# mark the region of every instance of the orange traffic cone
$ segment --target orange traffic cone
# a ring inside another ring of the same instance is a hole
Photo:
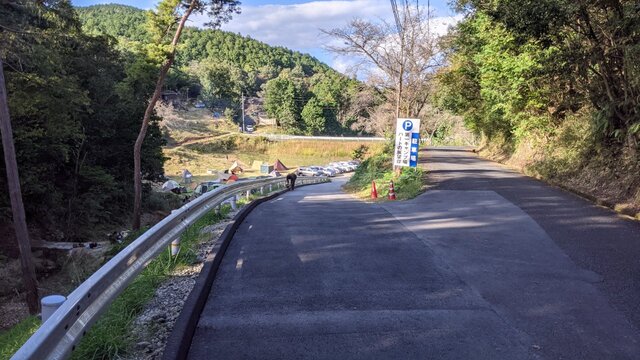
[[[395,193],[393,181],[390,181],[388,197],[389,200],[396,200],[396,195]]]
[[[378,197],[378,195],[376,187],[375,181],[372,181],[371,194],[371,198],[373,199],[377,199]]]

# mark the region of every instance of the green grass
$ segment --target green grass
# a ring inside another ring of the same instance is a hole
[[[39,327],[41,324],[40,318],[36,316],[30,316],[16,325],[9,329],[0,333],[0,359],[9,359],[27,340]]]
[[[424,181],[423,183],[424,171],[420,168],[404,168],[399,176],[395,176],[392,169],[392,163],[390,155],[383,154],[379,154],[364,161],[343,189],[352,193],[361,198],[370,198],[372,181],[375,181],[378,194],[378,199],[382,201],[387,198],[390,181],[394,180],[394,187],[397,200],[404,200],[413,198],[420,194],[424,188]]]
[[[194,224],[185,230],[181,237],[181,251],[177,257],[171,257],[168,250],[163,252],[146,267],[143,271],[112,304],[108,310],[87,334],[73,354],[72,359],[110,359],[123,355],[132,344],[132,339],[130,334],[132,324],[145,305],[153,296],[160,283],[167,279],[170,273],[178,267],[192,264],[196,259],[196,247],[208,235],[200,233],[203,228],[222,220],[231,209],[227,206],[223,206],[219,216],[212,212],[205,215]],[[128,238],[132,241],[141,234],[137,234]]]
[[[73,354],[72,359],[111,359],[124,354],[131,345],[132,339],[130,333],[132,324],[145,305],[153,296],[157,287],[167,278],[171,271],[178,267],[192,264],[196,259],[196,246],[208,236],[200,231],[206,226],[220,221],[230,212],[230,207],[226,205],[222,207],[220,216],[212,212],[205,215],[194,224],[185,230],[181,237],[181,251],[177,257],[172,258],[168,250],[163,252],[146,267],[143,271],[111,305],[107,311],[85,336]],[[38,317],[31,316],[5,332],[0,333],[0,359],[9,359],[39,327],[41,323]],[[130,235],[123,243],[113,247],[108,254],[112,257],[147,230],[145,229]],[[243,200],[240,204],[247,202]]]

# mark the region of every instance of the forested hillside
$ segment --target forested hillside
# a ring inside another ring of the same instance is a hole
[[[116,49],[111,38],[90,35],[84,32],[73,8],[66,1],[38,2],[26,1],[3,2],[0,6],[0,56],[4,63],[7,91],[27,218],[35,230],[34,237],[50,240],[84,239],[88,232],[96,232],[98,224],[116,223],[128,215],[131,207],[132,149],[146,104],[154,85],[158,69],[143,57]],[[153,178],[163,173],[162,136],[156,122],[151,125],[144,147],[143,173],[146,178]],[[0,177],[0,204],[2,224],[8,224],[11,214],[5,175]],[[2,225],[2,245],[15,246],[11,231]],[[0,162],[0,173],[5,173],[4,162]]]
[[[484,136],[489,155],[500,158],[531,173],[584,192],[636,210],[640,204],[639,150],[640,130],[640,19],[637,1],[609,1],[605,2],[548,0],[538,1],[524,1],[504,0],[494,1],[458,0],[456,5],[466,16],[444,44],[447,48],[449,67],[440,74],[439,105],[464,116],[467,126]]]
[[[237,120],[239,113],[241,96],[264,96],[266,110],[270,116],[276,118],[280,126],[289,133],[324,134],[352,133],[351,124],[364,121],[368,114],[352,104],[354,95],[362,90],[362,84],[339,73],[307,54],[303,54],[280,47],[273,47],[253,39],[228,32],[190,27],[185,30],[177,55],[176,63],[167,82],[167,88],[183,93],[188,91],[190,96],[201,98],[211,110],[218,110]],[[146,15],[143,10],[121,5],[95,5],[77,10],[86,32],[90,34],[112,36],[118,40],[121,48],[143,48],[150,39],[145,27]]]

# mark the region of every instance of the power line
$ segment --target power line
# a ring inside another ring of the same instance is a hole
[[[403,30],[400,19],[398,9],[396,0],[390,0],[392,9],[394,16],[395,21],[398,32],[401,35],[403,31]]]

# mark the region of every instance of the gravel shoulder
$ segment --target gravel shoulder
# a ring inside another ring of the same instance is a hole
[[[161,358],[168,338],[187,298],[193,288],[203,266],[203,262],[218,240],[223,231],[231,221],[227,220],[206,227],[200,232],[207,235],[207,240],[202,242],[197,249],[197,259],[194,264],[176,269],[165,282],[158,287],[153,298],[134,322],[131,333],[134,345],[130,352],[119,359],[126,360],[152,360]],[[226,218],[231,219],[235,216],[236,212],[230,212]]]

